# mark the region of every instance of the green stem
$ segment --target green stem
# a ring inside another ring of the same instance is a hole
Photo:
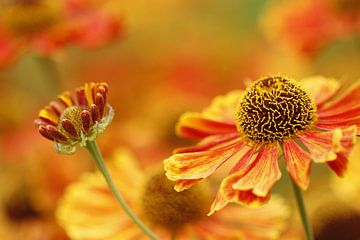
[[[94,159],[98,168],[103,175],[110,189],[124,210],[128,215],[138,226],[150,239],[155,240],[159,240],[159,238],[141,221],[129,207],[126,203],[121,195],[117,190],[117,189],[112,179],[103,159],[99,149],[95,141],[88,141],[86,147]]]
[[[303,225],[306,235],[307,240],[314,240],[314,237],[310,223],[306,212],[304,201],[301,190],[293,180],[291,180],[293,187],[297,203],[299,211]]]

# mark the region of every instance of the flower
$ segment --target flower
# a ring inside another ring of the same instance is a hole
[[[96,47],[104,44],[121,35],[121,21],[104,10],[102,5],[98,3],[96,4],[89,0],[64,0],[60,1],[48,0],[10,0],[5,2],[1,3],[0,14],[0,68],[11,63],[20,55],[29,50],[34,50],[42,55],[48,56],[54,53],[58,49],[66,45],[75,43],[85,47]]]
[[[300,83],[288,78],[280,76],[268,76],[260,79],[252,84],[244,91],[233,91],[224,96],[217,97],[208,108],[199,113],[185,113],[180,119],[177,126],[177,134],[183,137],[202,140],[195,146],[177,149],[173,155],[164,161],[164,166],[168,179],[176,181],[175,190],[181,191],[190,187],[213,173],[226,162],[236,162],[226,177],[222,180],[219,190],[211,208],[210,214],[222,208],[230,201],[249,206],[257,206],[269,201],[271,188],[282,176],[277,162],[280,157],[284,157],[287,170],[295,183],[303,190],[307,189],[310,181],[309,176],[312,160],[316,163],[322,163],[326,162],[337,175],[342,176],[346,169],[348,155],[352,149],[356,139],[357,129],[360,125],[360,105],[358,98],[360,91],[359,84],[336,100],[332,100],[338,93],[341,84],[334,79],[330,79],[318,76],[305,79]],[[281,149],[282,155],[278,154]]]
[[[340,0],[308,0],[304,1],[275,1],[265,12],[262,22],[266,34],[276,42],[287,46],[304,56],[311,57],[318,55],[321,50],[325,48],[334,41],[358,34],[360,29],[360,14],[358,1]]]
[[[58,96],[58,99],[62,106],[57,102],[53,101],[51,102],[39,112],[39,117],[34,121],[41,135],[50,140],[55,142],[56,150],[60,153],[67,154],[71,154],[75,152],[77,143],[80,143],[80,146],[86,146],[86,141],[91,141],[95,140],[98,134],[103,132],[110,123],[112,121],[114,113],[112,107],[108,104],[106,104],[106,98],[108,91],[108,85],[105,83],[95,83],[91,82],[84,85],[84,87],[80,87],[76,89],[76,95],[75,99],[67,90]]]
[[[162,240],[170,240],[172,234],[176,232],[176,239],[270,239],[276,238],[284,229],[286,219],[288,215],[288,209],[280,198],[275,199],[272,203],[262,208],[256,209],[248,209],[237,206],[230,207],[226,210],[211,217],[206,217],[206,209],[210,204],[207,197],[210,189],[205,182],[180,194],[173,190],[174,183],[168,180],[162,171],[154,171],[149,178],[145,176],[145,172],[141,171],[131,153],[125,149],[118,149],[114,154],[113,161],[109,161],[109,169],[124,197],[128,203],[141,219],[151,227]],[[118,239],[129,240],[148,239],[132,222],[120,208],[108,188],[100,173],[95,173],[85,173],[79,180],[68,187],[63,198],[59,203],[57,214],[58,221],[72,239],[86,239],[99,240]]]

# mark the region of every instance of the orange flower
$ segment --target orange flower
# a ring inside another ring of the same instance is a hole
[[[157,172],[148,179],[137,165],[132,155],[127,150],[123,149],[115,152],[113,161],[109,162],[109,169],[124,197],[129,204],[139,217],[144,219],[152,228],[162,240],[170,240],[172,235],[176,233],[176,239],[182,240],[195,239],[222,239],[226,240],[235,239],[276,239],[284,229],[286,219],[288,215],[288,209],[278,197],[268,205],[257,209],[248,209],[237,206],[233,206],[211,217],[206,216],[206,209],[210,204],[207,196],[210,190],[205,182],[193,188],[180,193],[173,190],[174,183],[168,180],[162,171]],[[57,219],[72,239],[108,240],[112,239],[135,240],[148,239],[126,215],[119,207],[99,172],[84,174],[77,183],[70,185],[59,205],[57,212]]]
[[[71,154],[75,152],[77,143],[80,143],[81,146],[85,146],[87,141],[95,140],[98,134],[103,132],[112,120],[114,115],[112,107],[108,104],[106,104],[106,98],[108,91],[108,85],[105,83],[87,83],[82,87],[76,88],[76,101],[69,91],[64,92],[57,97],[62,106],[56,102],[53,101],[39,112],[39,116],[35,123],[38,128],[41,135],[50,140],[55,142],[56,150],[61,153],[67,154]]]
[[[268,35],[277,42],[281,42],[298,52],[309,57],[315,56],[324,48],[334,41],[354,35],[358,34],[360,30],[360,11],[358,1],[340,0],[306,0],[304,1],[277,1],[270,6],[263,19],[264,28]]]
[[[50,55],[56,50],[68,44],[78,44],[85,47],[95,47],[103,44],[119,36],[121,28],[121,22],[109,13],[104,11],[101,5],[92,3],[90,0],[63,0],[59,1],[51,0],[11,0],[1,3],[0,14],[0,67],[4,66],[10,63],[21,54],[28,50],[34,50],[43,55]]]
[[[309,182],[309,176],[312,160],[317,163],[322,163],[326,162],[337,175],[342,176],[346,168],[347,158],[354,145],[360,121],[360,105],[358,98],[360,91],[359,84],[337,100],[331,101],[339,91],[340,85],[336,80],[319,77],[313,77],[305,79],[300,83],[281,76],[271,76],[262,78],[252,84],[244,91],[233,91],[224,96],[217,97],[210,106],[200,113],[187,113],[182,116],[177,126],[177,133],[181,136],[194,139],[203,139],[195,146],[177,149],[174,155],[164,161],[166,174],[169,179],[176,182],[175,189],[181,191],[208,177],[226,162],[232,161],[236,162],[227,176],[222,181],[220,188],[211,208],[211,214],[220,209],[230,202],[253,206],[261,205],[269,200],[271,187],[282,177],[277,161],[280,157],[284,158],[288,172],[297,185],[303,190],[307,189]],[[278,155],[280,149],[283,155]]]

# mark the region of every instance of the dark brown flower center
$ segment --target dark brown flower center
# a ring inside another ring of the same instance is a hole
[[[254,83],[245,90],[240,100],[236,114],[236,122],[238,130],[245,135],[246,138],[258,143],[271,143],[277,141],[281,141],[311,127],[316,119],[316,107],[310,95],[297,84],[294,81],[278,76],[261,79]]]
[[[174,182],[168,180],[164,173],[154,175],[150,178],[145,187],[142,197],[142,210],[146,219],[154,225],[164,227],[170,230],[178,229],[185,224],[195,222],[204,217],[206,217],[206,212],[209,206],[207,186],[199,184],[187,190],[180,192],[176,192],[174,189]]]
[[[0,21],[4,23],[8,30],[18,35],[29,35],[40,32],[52,26],[56,21],[57,17],[57,13],[56,9],[44,0],[14,0],[5,4],[0,11]]]

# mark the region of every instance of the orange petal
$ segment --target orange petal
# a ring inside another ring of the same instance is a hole
[[[240,141],[239,132],[235,132],[233,133],[218,135],[216,135],[207,137],[200,142],[195,146],[186,147],[175,149],[174,153],[186,153],[203,151],[216,149],[222,146],[231,144],[232,142],[236,142]]]
[[[327,104],[321,109],[318,111],[322,114],[330,115],[344,111],[344,109],[352,109],[359,106],[360,104],[359,100],[360,92],[360,82],[359,82],[353,86],[350,90],[339,99],[337,101]]]
[[[90,105],[94,104],[93,93],[93,91],[92,93],[94,83],[85,83],[84,87],[85,93],[86,98],[89,106],[92,106]]]
[[[337,128],[347,128],[354,125],[355,126],[359,129],[357,134],[359,135],[360,133],[360,117],[356,117],[358,118],[353,118],[349,119],[339,118],[332,120],[327,120],[319,119],[319,121],[315,126],[321,129],[325,130],[329,130]]]
[[[167,176],[170,180],[175,181],[185,179],[194,179],[205,178],[211,174],[219,167],[237,152],[244,146],[242,142],[238,142],[237,144],[223,147],[218,149],[200,152],[182,153],[173,155],[169,158],[164,160],[164,167]]]
[[[198,179],[190,179],[178,180],[175,185],[174,189],[176,190],[174,191],[180,192],[184,190],[188,189],[198,182],[202,180],[204,178],[200,178]]]
[[[259,152],[255,153],[256,149],[254,148],[247,149],[246,153],[241,158],[231,171],[229,176],[226,177],[222,182],[216,197],[211,207],[209,215],[210,215],[226,206],[229,202],[233,202],[248,206],[257,206],[261,205],[269,200],[270,196],[268,193],[273,184],[272,185],[272,180],[264,182],[260,179],[268,177],[275,176],[276,182],[279,178],[281,174],[278,168],[277,159],[277,151],[276,147],[263,147]],[[264,176],[269,173],[258,167],[265,165],[272,165],[274,171],[268,176]],[[241,178],[246,178],[245,182],[241,182]],[[253,181],[246,182],[246,179]],[[256,181],[260,182],[259,186]],[[241,184],[240,186],[234,187],[239,184]],[[255,194],[260,192],[260,195]],[[264,175],[257,175],[262,174]]]
[[[263,197],[267,196],[269,192],[272,187],[281,177],[281,173],[279,169],[278,162],[277,146],[263,146],[260,150],[255,160],[251,163],[252,167],[248,171],[244,173],[239,175],[239,179],[232,187],[237,190],[251,190],[254,194],[258,196]]]
[[[340,84],[336,79],[323,77],[321,76],[314,76],[312,77],[306,78],[301,81],[301,84],[311,93],[315,100],[316,105],[321,109],[321,105],[327,101],[337,93],[340,88]]]
[[[304,133],[298,136],[300,140],[308,149],[310,153],[310,157],[317,163],[332,161],[337,158],[337,153],[344,153],[348,155],[352,149],[355,143],[356,139],[356,133],[357,131],[355,126],[344,129],[340,129],[338,128],[331,131],[322,132],[310,131]]]
[[[330,168],[340,177],[344,177],[343,176],[347,168],[348,161],[347,157],[343,154],[337,154],[337,156],[336,160],[328,162],[327,163]]]
[[[58,121],[58,115],[53,111],[51,107],[47,106],[46,107],[39,111],[39,117],[43,120],[47,121],[53,124],[53,125],[57,125]]]
[[[311,160],[309,154],[300,147],[294,140],[291,140],[283,143],[283,149],[286,162],[286,166],[288,171],[293,179],[297,184],[300,187],[304,190],[306,190],[309,184],[309,177],[311,164]]]
[[[180,119],[176,127],[176,131],[178,135],[186,138],[195,139],[203,138],[207,136],[219,134],[229,133],[237,131],[236,126],[232,124],[217,121],[204,118],[201,114],[197,113],[185,113]]]

